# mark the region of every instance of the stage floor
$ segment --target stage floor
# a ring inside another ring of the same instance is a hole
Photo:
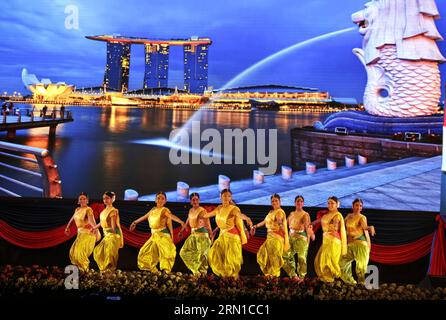
[[[329,196],[336,195],[341,201],[341,208],[351,208],[351,204],[354,199],[360,197],[364,202],[364,208],[391,210],[429,211],[438,212],[440,208],[441,182],[441,155],[430,158],[424,158],[412,157],[388,162],[380,161],[350,168],[340,167],[333,171],[325,169],[318,169],[314,175],[308,175],[303,171],[294,172],[290,180],[283,180],[281,175],[265,176],[265,184],[253,185],[252,179],[232,181],[230,185],[234,200],[237,204],[256,205],[270,205],[271,194],[278,193],[281,197],[282,206],[293,206],[295,196],[299,194],[304,196],[306,206],[317,207],[324,207]],[[191,187],[190,192],[198,192],[202,202],[211,203],[220,203],[218,184],[200,187]],[[190,200],[178,198],[176,191],[171,191],[167,193],[168,201],[187,202]],[[149,201],[154,201],[155,195],[141,196],[138,200]]]

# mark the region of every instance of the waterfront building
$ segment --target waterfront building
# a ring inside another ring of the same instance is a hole
[[[168,40],[141,38],[142,37],[129,37],[117,35],[100,35],[98,36],[87,36],[88,39],[107,42],[107,62],[104,79],[104,86],[106,90],[127,92],[128,87],[130,60],[130,46],[133,44],[143,44],[145,47],[145,68],[143,84],[143,89],[158,88],[168,88],[169,53],[170,46],[184,46],[184,88],[189,93],[198,93],[202,94],[207,89],[208,81],[208,51],[212,41],[208,38],[200,38],[195,36],[188,39],[172,39]]]
[[[254,109],[259,109],[287,111],[302,111],[325,112],[332,111],[333,107],[340,105],[330,96],[328,92],[313,88],[289,86],[269,84],[267,85],[249,86],[208,91],[204,94],[208,97],[212,99],[212,103],[216,105],[249,106]],[[342,108],[357,108],[356,104],[342,105]]]
[[[126,92],[128,89],[129,76],[130,64],[130,52],[131,46],[129,43],[115,42],[111,41],[107,43],[107,56],[104,80],[103,84],[106,90],[113,91]]]
[[[169,44],[145,44],[145,60],[144,89],[151,88],[168,88],[168,79],[169,57]]]
[[[203,93],[207,89],[208,81],[208,45],[184,45],[184,90],[191,93]]]

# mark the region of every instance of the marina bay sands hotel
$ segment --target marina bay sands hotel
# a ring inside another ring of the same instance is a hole
[[[206,90],[208,83],[208,49],[212,42],[209,38],[204,38],[192,37],[188,39],[152,40],[147,38],[131,37],[127,37],[115,35],[102,35],[98,36],[86,36],[88,39],[107,42],[107,58],[103,85],[107,90],[125,92],[128,90],[131,44],[143,44],[145,47],[145,67],[143,88],[168,88],[169,46],[183,46],[184,56],[184,90],[191,93],[202,93]]]

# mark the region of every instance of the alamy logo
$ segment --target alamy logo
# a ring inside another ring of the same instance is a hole
[[[368,265],[366,274],[367,274],[366,278],[365,279],[365,287],[368,289],[379,289],[379,274],[378,267],[374,265]]]
[[[69,30],[71,29],[78,30],[79,28],[79,8],[75,5],[71,5],[66,6],[64,11],[67,15],[65,19],[65,28]]]
[[[69,265],[65,267],[65,274],[69,274],[68,275],[65,279],[64,284],[66,289],[68,290],[75,289],[79,289],[79,270],[77,266],[73,265]]]
[[[182,164],[258,164],[267,167],[258,167],[266,175],[270,175],[275,173],[277,168],[277,129],[256,129],[248,128],[244,130],[239,128],[233,129],[223,129],[223,138],[221,132],[216,129],[210,128],[200,131],[200,121],[192,121],[191,137],[187,130],[181,129],[176,129],[171,132],[169,140],[174,144],[169,153],[169,160],[173,165]],[[206,145],[202,146],[203,141]]]

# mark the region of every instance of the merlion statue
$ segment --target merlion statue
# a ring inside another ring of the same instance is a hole
[[[437,111],[440,97],[440,74],[437,64],[446,61],[438,49],[436,41],[443,40],[435,25],[434,19],[439,19],[439,14],[434,0],[372,0],[365,5],[365,9],[353,14],[352,18],[353,22],[359,25],[359,33],[363,35],[363,49],[356,48],[352,51],[360,60],[366,68],[368,80],[364,95],[364,106],[367,112],[374,115],[390,117],[410,117],[426,115],[431,115]]]

